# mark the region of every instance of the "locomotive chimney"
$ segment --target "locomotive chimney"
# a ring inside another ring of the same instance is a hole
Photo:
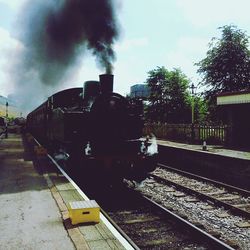
[[[100,83],[100,87],[102,95],[103,94],[107,94],[113,92],[113,81],[114,75],[110,74],[101,74],[103,75],[99,75]]]

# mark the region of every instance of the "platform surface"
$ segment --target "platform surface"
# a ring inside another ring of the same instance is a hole
[[[202,150],[202,145],[198,145],[182,143],[175,142],[171,141],[163,140],[157,140],[157,143],[158,145],[167,146],[179,148],[183,148],[184,149],[197,151],[219,155],[229,157],[246,160],[250,160],[250,150],[249,152],[245,151],[228,149],[229,148],[225,148],[219,145],[207,145],[207,150],[205,151]]]
[[[1,249],[76,249],[63,226],[60,213],[43,176],[39,175],[35,170],[32,161],[26,158],[25,152],[23,148],[21,136],[9,135],[9,139],[3,139],[0,143],[0,223],[1,233],[0,235]]]
[[[98,249],[102,250],[109,249],[125,249],[123,246],[107,228],[103,222],[93,225],[84,225],[72,226],[68,217],[67,202],[79,200],[83,199],[72,184],[54,167],[47,165],[49,160],[36,161],[33,157],[31,153],[24,144],[21,135],[9,134],[9,138],[0,140],[0,226],[1,230],[0,239],[0,249],[54,249]]]

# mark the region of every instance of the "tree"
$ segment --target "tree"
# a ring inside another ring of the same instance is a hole
[[[250,90],[250,52],[248,48],[248,37],[245,32],[244,32],[233,25],[227,25],[219,28],[222,32],[221,38],[212,38],[205,58],[195,65],[199,67],[197,72],[202,75],[202,85],[208,87],[204,93],[209,105],[209,111],[211,119],[216,119],[216,95],[222,92],[228,92],[244,90]]]
[[[203,97],[199,96],[194,96],[194,123],[196,123],[200,124],[206,122],[207,118],[208,107],[207,106],[207,102]]]
[[[157,67],[157,69],[152,70],[148,72],[148,77],[146,81],[151,91],[149,99],[149,104],[147,110],[147,118],[152,121],[174,123],[183,123],[190,122],[191,116],[190,101],[188,89],[189,81],[186,76],[182,73],[180,69],[176,69],[169,71],[164,67]]]
[[[220,39],[216,38],[213,38],[210,43],[206,58],[205,58],[196,64],[199,68],[197,72],[201,74],[203,78],[202,83],[210,88],[205,93],[209,95],[217,94],[221,92],[227,92],[243,90],[250,89],[250,52],[248,48],[248,36],[242,31],[233,25],[227,25],[219,28],[222,30],[222,36]]]

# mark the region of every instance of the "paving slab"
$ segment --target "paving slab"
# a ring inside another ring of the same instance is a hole
[[[15,135],[9,134],[9,138],[1,140],[0,145],[0,208],[0,223],[1,233],[0,235],[1,249],[63,249],[67,250],[76,249],[62,223],[62,219],[56,203],[51,194],[51,193],[43,176],[38,174],[31,161],[24,161],[25,153],[22,143],[22,139],[20,135]]]

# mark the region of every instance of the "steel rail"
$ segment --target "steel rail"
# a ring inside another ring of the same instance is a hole
[[[210,244],[214,247],[211,249],[226,250],[234,250],[234,248],[233,248],[224,242],[198,227],[185,219],[171,211],[162,205],[161,205],[150,198],[130,188],[128,188],[131,192],[135,192],[133,194],[138,196],[138,199],[142,199],[149,203],[151,207],[156,210],[163,213],[164,214],[168,217],[169,217],[184,227],[190,232],[192,232],[197,240],[203,239],[206,243],[210,245]]]
[[[220,240],[201,229],[194,225],[188,221],[177,215],[169,210],[163,206],[157,203],[149,198],[145,196],[142,196],[157,208],[160,209],[172,217],[183,225],[197,234],[197,237],[202,237],[205,239],[215,247],[212,249],[225,249],[232,250],[235,249]]]
[[[161,163],[158,163],[157,165],[162,168],[171,170],[177,173],[178,173],[201,180],[209,182],[217,186],[223,187],[227,188],[227,189],[232,191],[236,191],[247,196],[250,196],[250,191],[234,186],[218,181],[214,180],[201,176],[188,172],[178,169],[171,167]]]
[[[179,183],[169,180],[166,179],[153,174],[150,174],[152,177],[168,184],[174,185],[187,192],[190,194],[196,195],[204,200],[208,200],[213,202],[214,204],[225,207],[225,208],[230,210],[234,215],[240,215],[245,217],[249,219],[250,217],[250,213],[247,211],[235,206],[228,203],[215,198],[209,195],[193,189],[185,186]],[[162,164],[157,164],[161,167],[184,175],[190,177],[207,182],[209,182],[217,186],[218,187],[223,187],[229,189],[229,190],[234,192],[236,191],[241,194],[242,192],[245,196],[246,195],[250,196],[250,192],[246,190],[231,186],[223,183],[208,179],[209,178],[202,177],[198,175],[191,174],[187,172],[170,167],[166,166]]]
[[[222,206],[225,208],[230,210],[234,215],[238,215],[243,216],[249,219],[250,218],[250,214],[248,211],[244,210],[225,202],[215,198],[211,196],[204,193],[202,193],[191,188],[187,187],[183,185],[170,180],[168,180],[166,179],[153,174],[150,174],[154,179],[158,181],[163,182],[169,185],[173,185],[190,194],[197,196],[203,200],[208,200],[212,202],[217,205]]]

